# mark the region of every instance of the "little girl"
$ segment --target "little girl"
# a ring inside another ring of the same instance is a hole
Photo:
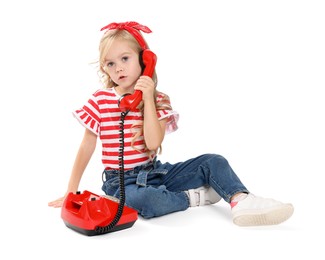
[[[139,106],[127,112],[124,119],[124,165],[125,201],[126,205],[137,210],[142,217],[147,219],[160,216],[174,212],[185,210],[190,207],[207,205],[217,203],[221,198],[230,204],[234,223],[240,226],[251,226],[279,224],[290,218],[294,210],[292,204],[280,202],[272,199],[255,196],[247,189],[235,173],[225,158],[216,154],[204,154],[186,161],[173,164],[167,162],[163,163],[157,159],[165,134],[177,130],[178,115],[172,108],[169,97],[156,89],[157,83],[157,77],[155,71],[151,77],[142,75],[145,65],[142,59],[142,52],[149,49],[140,31],[147,33],[152,32],[149,28],[133,21],[123,23],[112,23],[101,29],[105,31],[99,44],[99,63],[105,88],[96,91],[81,109],[75,110],[74,115],[85,128],[85,132],[76,157],[65,196],[49,203],[53,207],[61,207],[66,196],[70,192],[76,192],[87,165],[95,149],[98,136],[102,144],[103,181],[102,190],[109,196],[119,197],[119,161],[121,110],[118,103],[123,95],[137,91],[143,95]]]

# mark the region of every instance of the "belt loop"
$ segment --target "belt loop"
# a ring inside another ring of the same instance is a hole
[[[138,174],[136,184],[140,186],[144,186],[145,187],[147,183],[147,177],[149,173],[150,173],[152,169],[148,170],[144,169],[142,170],[140,170]]]
[[[106,177],[106,171],[104,170],[102,174],[102,182],[104,183],[105,182],[107,178]]]

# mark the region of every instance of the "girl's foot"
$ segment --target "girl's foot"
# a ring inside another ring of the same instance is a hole
[[[191,207],[208,205],[213,204],[214,204],[220,201],[221,199],[220,195],[211,187],[207,186],[203,186],[196,189],[191,189],[184,192],[188,195]]]
[[[236,199],[230,203],[233,216],[233,221],[236,225],[243,226],[250,226],[273,225],[278,224],[284,222],[292,216],[294,209],[293,205],[289,203],[284,203],[268,198],[257,197],[250,193],[247,196],[240,200],[236,201]]]

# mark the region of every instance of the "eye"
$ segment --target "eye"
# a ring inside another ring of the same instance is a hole
[[[124,62],[128,61],[129,57],[127,56],[123,56],[122,59],[123,63]]]
[[[112,62],[108,62],[107,65],[107,67],[111,67],[115,64]]]

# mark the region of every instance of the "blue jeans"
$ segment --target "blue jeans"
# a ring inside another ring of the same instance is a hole
[[[211,186],[225,201],[229,203],[232,196],[239,192],[248,192],[225,158],[219,155],[213,154],[204,154],[190,160],[173,164],[169,163],[162,163],[156,159],[152,163],[137,167],[131,170],[125,171],[125,204],[130,207],[136,209],[141,216],[145,218],[149,218],[161,216],[173,212],[185,210],[189,207],[189,199],[184,191],[197,188],[206,185]],[[102,190],[109,195],[119,198],[119,170],[104,170],[103,175],[103,183]]]

